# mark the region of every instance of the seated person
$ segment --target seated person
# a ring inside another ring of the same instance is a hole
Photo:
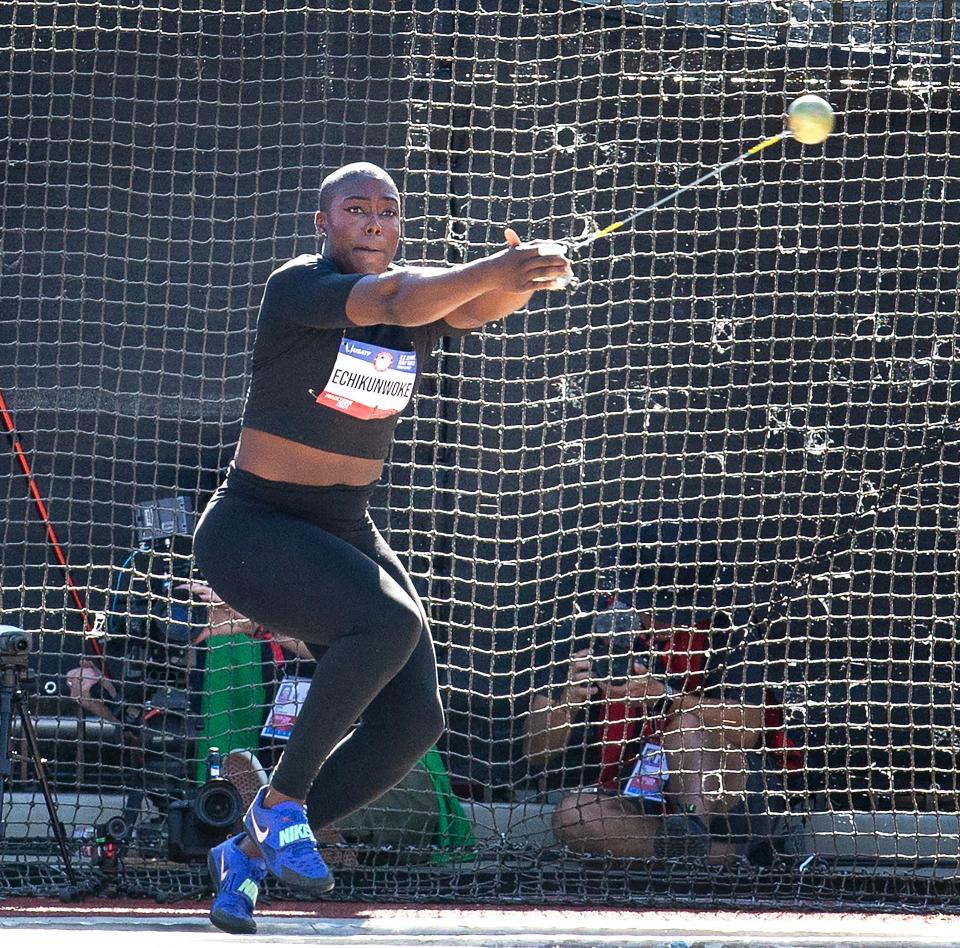
[[[86,714],[117,725],[121,729],[123,745],[137,749],[142,745],[143,727],[148,725],[163,731],[175,716],[180,722],[178,729],[182,737],[183,721],[189,713],[184,691],[167,687],[161,682],[165,665],[142,638],[135,635],[107,636],[101,657],[80,659],[78,665],[68,670],[65,675],[68,693]]]
[[[726,857],[744,853],[757,862],[772,859],[768,788],[775,790],[758,753],[764,746],[769,725],[762,663],[739,660],[725,649],[726,615],[690,615],[683,626],[632,610],[614,608],[620,605],[614,599],[607,603],[616,619],[630,616],[623,679],[609,674],[612,633],[593,623],[587,644],[572,651],[568,662],[556,664],[555,683],[533,695],[525,727],[525,750],[532,767],[546,775],[547,786],[578,787],[562,798],[554,813],[554,831],[559,841],[576,851],[625,857]]]
[[[312,826],[321,847],[356,845],[371,849],[434,849],[429,859],[433,862],[446,862],[458,852],[460,859],[473,843],[471,827],[450,788],[449,779],[438,751],[434,748],[395,786],[378,799],[329,827]],[[205,582],[193,580],[178,587],[206,606],[209,623],[195,641],[195,645],[214,637],[239,633],[264,642],[280,677],[266,704],[273,704],[283,678],[299,681],[301,688],[309,686],[309,671],[299,663],[314,661],[314,655],[300,639],[262,629],[224,603]],[[268,778],[258,756],[278,757],[294,720],[277,727],[275,715],[267,716],[263,707],[258,709],[261,726],[266,715],[274,740],[272,744],[261,737],[254,747],[240,748],[230,734],[210,739],[231,750],[224,755],[221,774],[236,785],[247,806]],[[349,867],[358,864],[354,854],[343,849],[321,849],[327,863]],[[288,692],[294,692],[293,684],[288,682]],[[307,811],[311,809],[308,794]]]
[[[77,666],[68,670],[65,675],[69,696],[77,701],[79,705],[86,713],[124,727],[124,714],[121,695],[122,686],[105,674],[104,663],[97,659],[82,658]],[[133,732],[128,732],[126,738],[130,741],[139,740]]]

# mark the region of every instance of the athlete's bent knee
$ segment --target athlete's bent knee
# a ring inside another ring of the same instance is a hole
[[[428,704],[422,725],[424,731],[426,744],[428,748],[434,744],[440,737],[445,729],[445,720],[443,708],[438,698],[434,697]]]
[[[444,713],[438,697],[434,695],[408,707],[408,713],[404,716],[403,729],[417,745],[421,755],[429,750],[441,736],[445,727]]]
[[[378,625],[378,632],[390,644],[400,660],[406,661],[418,643],[423,630],[423,622],[419,611],[412,602],[408,603],[390,598],[383,606],[382,610],[376,610],[373,619]]]

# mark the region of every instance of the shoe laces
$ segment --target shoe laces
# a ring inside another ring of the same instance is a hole
[[[307,839],[303,839],[293,843],[284,848],[284,861],[292,868],[302,874],[310,876],[322,876],[328,873],[327,867],[316,847],[315,843]]]

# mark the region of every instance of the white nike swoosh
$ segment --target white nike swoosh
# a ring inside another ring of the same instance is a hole
[[[252,824],[257,841],[261,844],[266,840],[269,834],[269,829],[265,830],[261,830],[256,821],[255,815],[252,811],[250,815],[250,820]]]
[[[220,865],[220,878],[222,882],[228,875],[228,871],[225,865],[225,854],[222,850],[221,854]]]

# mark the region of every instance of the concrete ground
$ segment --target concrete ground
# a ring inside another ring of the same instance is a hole
[[[772,912],[657,912],[638,910],[553,909],[512,907],[380,906],[328,904],[315,913],[273,904],[258,913],[259,934],[243,938],[246,942],[279,945],[317,944],[355,948],[410,948],[423,945],[465,948],[655,948],[812,948],[819,945],[852,948],[960,946],[960,923],[953,917],[882,914],[803,914]],[[205,903],[182,909],[138,903],[114,904],[98,901],[78,906],[22,901],[0,903],[0,942],[19,948],[49,948],[62,945],[72,948],[177,948],[234,943],[239,938],[216,931],[207,921]]]

